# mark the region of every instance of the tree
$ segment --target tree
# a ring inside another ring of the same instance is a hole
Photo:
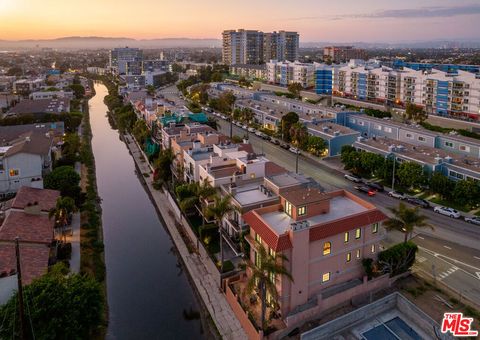
[[[462,205],[467,205],[473,208],[477,206],[480,202],[480,187],[478,183],[472,180],[461,180],[455,183],[455,187],[453,191],[453,197],[455,201]]]
[[[250,294],[257,288],[261,302],[261,326],[263,330],[266,329],[267,322],[266,317],[267,294],[271,295],[271,300],[275,308],[278,308],[278,294],[276,286],[277,276],[281,276],[293,282],[293,277],[283,265],[284,262],[289,260],[281,253],[274,253],[274,255],[269,255],[263,246],[259,246],[256,255],[256,264],[249,261],[246,262],[246,266],[250,269],[251,273],[246,288],[245,293]]]
[[[27,334],[25,338],[30,339],[34,336],[38,339],[85,339],[92,338],[92,334],[102,323],[104,309],[103,308],[104,296],[100,285],[91,276],[68,273],[68,269],[60,263],[51,268],[49,272],[31,283],[24,287],[24,296],[27,306],[25,313],[26,320],[31,321],[31,327],[27,327]],[[0,307],[0,315],[5,318],[0,326],[0,339],[18,339],[20,326],[18,314],[18,296],[16,292],[6,304]],[[30,334],[30,329],[34,329],[34,334]]]
[[[132,132],[134,136],[140,145],[143,145],[146,141],[149,136],[149,131],[147,126],[144,120],[137,120],[134,124]]]
[[[72,198],[67,196],[68,197],[60,197],[57,199],[56,206],[49,211],[49,218],[54,217],[56,226],[62,228],[62,234],[64,237],[64,242],[66,242],[65,237],[66,237],[65,232],[65,228],[68,223],[69,217],[71,214],[77,211],[77,206],[76,208],[75,202]]]
[[[181,73],[185,71],[184,68],[180,65],[176,63],[173,63],[171,66],[172,72],[179,73]]]
[[[415,104],[411,103],[407,103],[406,105],[406,109],[405,113],[407,117],[408,120],[414,120],[415,122],[422,123],[428,118],[428,115],[425,110],[421,107]]]
[[[226,195],[222,197],[216,196],[214,198],[214,204],[208,206],[206,212],[206,216],[213,218],[216,220],[218,228],[219,228],[220,246],[221,255],[220,268],[221,273],[223,273],[224,258],[223,243],[223,232],[222,221],[225,216],[237,210],[237,208],[231,204],[232,195]]]
[[[360,163],[362,170],[362,172],[369,175],[369,176],[373,175],[377,175],[382,174],[378,171],[383,168],[382,167],[384,162],[385,162],[385,158],[383,156],[368,152],[361,152],[359,153],[360,159]]]
[[[83,98],[85,94],[85,90],[83,86],[79,84],[73,84],[68,87],[73,91],[74,95],[77,99],[81,99]]]
[[[390,207],[389,210],[395,215],[384,222],[384,226],[389,230],[396,230],[400,231],[404,233],[404,243],[407,243],[413,232],[415,228],[425,228],[427,227],[433,230],[433,226],[427,223],[427,217],[419,213],[419,207],[408,208],[402,201],[399,205],[398,209],[394,207]]]
[[[305,125],[299,122],[295,122],[290,128],[289,132],[292,143],[298,147],[299,148],[303,149],[306,145],[308,134],[308,133],[307,129]]]
[[[172,177],[172,171],[171,167],[174,157],[173,153],[170,149],[160,150],[159,156],[154,164],[154,181],[159,184],[162,185],[171,181]]]
[[[148,95],[153,96],[155,95],[155,87],[152,85],[147,85],[146,87],[147,93]]]
[[[303,89],[302,85],[300,83],[296,83],[290,83],[287,88],[288,88],[288,91],[294,96],[298,98],[299,96],[300,98],[300,93]]]
[[[361,172],[361,165],[360,152],[357,151],[354,147],[349,145],[346,145],[342,147],[341,152],[341,160],[346,170],[350,170],[355,173],[357,173]]]
[[[241,111],[242,116],[242,120],[245,122],[249,123],[254,119],[255,115],[255,114],[252,109],[248,108],[243,108]]]
[[[45,176],[44,181],[44,188],[49,189],[59,190],[62,196],[68,196],[73,198],[77,203],[80,197],[80,192],[81,190],[79,186],[80,176],[75,170],[72,166],[61,166],[56,168],[51,172]]]
[[[316,156],[323,156],[328,146],[327,142],[321,138],[317,136],[312,135],[308,135],[307,141],[306,144],[307,151]]]
[[[450,199],[452,197],[453,191],[455,187],[455,182],[451,180],[446,176],[439,172],[434,172],[431,177],[429,183],[429,189],[434,193],[439,194],[442,198],[446,199]]]
[[[403,162],[399,167],[396,174],[399,180],[402,185],[409,188],[414,186],[414,188],[418,187],[422,184],[425,183],[426,177],[422,166],[419,164],[411,162]]]
[[[398,275],[405,272],[415,263],[415,259],[416,253],[418,249],[417,245],[410,241],[395,245],[383,251],[378,254],[378,263],[377,267],[381,273],[389,273],[391,277]]]
[[[299,117],[297,113],[293,112],[288,112],[288,113],[281,117],[281,127],[282,139],[287,142],[290,142],[291,139],[290,134],[290,128],[291,126],[299,121]]]
[[[61,165],[73,165],[77,160],[77,153],[79,152],[80,144],[80,136],[76,133],[68,133],[63,137],[62,154],[62,158]]]

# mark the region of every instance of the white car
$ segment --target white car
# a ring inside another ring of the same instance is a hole
[[[291,152],[295,154],[300,154],[300,153],[299,149],[294,147],[290,147],[289,150]]]
[[[242,129],[247,130],[248,128],[248,126],[247,125],[243,125],[242,128]]]
[[[465,217],[465,221],[472,224],[480,225],[480,217],[476,217],[476,216],[474,217]]]
[[[221,118],[225,120],[227,119],[227,116],[223,115],[221,115]]]
[[[387,194],[391,197],[403,200],[408,198],[408,197],[405,193],[398,191],[391,191]]]
[[[345,178],[353,182],[358,183],[362,182],[361,177],[358,176],[353,174],[345,174],[344,177]]]
[[[440,206],[438,206],[434,208],[434,212],[448,216],[452,218],[456,218],[456,219],[460,218],[460,213],[456,210],[452,208]]]
[[[247,129],[249,130],[248,131],[253,133],[257,130],[255,128],[251,127]]]
[[[262,137],[262,132],[260,131],[256,131],[255,134],[256,136],[261,137]]]

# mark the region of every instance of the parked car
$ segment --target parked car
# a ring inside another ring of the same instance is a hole
[[[257,130],[255,128],[251,127],[247,129],[249,130],[248,131],[253,133]]]
[[[359,191],[365,193],[369,195],[367,196],[375,196],[376,192],[377,191],[365,185],[360,185],[362,186],[355,186],[354,188]]]
[[[377,191],[378,192],[383,192],[384,190],[384,186],[382,184],[374,182],[367,182],[366,185],[371,188]]]
[[[282,148],[288,150],[290,148],[289,144],[285,143],[281,143],[280,146]]]
[[[256,131],[255,134],[256,136],[261,137],[262,137],[262,132],[260,131]]]
[[[263,133],[261,133],[261,138],[265,140],[269,140],[270,138],[267,134]]]
[[[242,129],[247,130],[248,128],[248,126],[244,124],[242,127]]]
[[[423,199],[418,198],[414,197],[409,197],[408,199],[407,197],[407,202],[414,205],[420,206],[423,208],[430,208],[430,206],[429,202]]]
[[[465,221],[472,224],[480,225],[480,217],[474,216],[476,217],[465,217]]]
[[[448,216],[452,218],[456,218],[456,219],[460,218],[460,213],[456,210],[452,208],[442,206],[438,206],[434,208],[434,212]]]
[[[241,127],[242,127],[242,126],[241,122],[237,121],[235,123],[236,126]]]
[[[358,176],[353,174],[345,174],[344,177],[345,178],[353,182],[357,183],[361,183],[362,181],[361,177]]]
[[[270,142],[276,145],[280,145],[280,141],[272,137],[270,137]]]
[[[387,194],[391,197],[403,200],[407,199],[409,197],[406,194],[400,191],[391,191]]]
[[[223,115],[220,115],[221,118],[225,120],[227,119],[227,116]]]
[[[294,147],[290,147],[289,150],[291,152],[295,154],[300,154],[300,150],[299,149]]]

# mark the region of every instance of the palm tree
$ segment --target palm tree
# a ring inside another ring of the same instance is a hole
[[[252,274],[248,280],[245,292],[250,295],[257,287],[259,292],[261,301],[261,326],[264,330],[266,321],[265,314],[266,314],[267,292],[271,296],[275,308],[278,308],[278,294],[275,281],[276,275],[283,276],[293,282],[293,278],[289,271],[283,266],[283,261],[289,261],[283,254],[276,253],[275,255],[269,255],[264,247],[260,246],[257,251],[258,259],[256,265],[250,261],[246,261],[246,266],[251,270]],[[274,279],[270,276],[273,275]]]
[[[205,201],[216,194],[216,189],[210,185],[210,184],[206,178],[202,183],[196,182],[188,185],[191,187],[193,195],[183,198],[179,203],[181,209],[185,212],[190,209],[196,207],[200,205],[199,209],[202,215],[202,224],[199,230],[199,234],[197,240],[197,250],[199,246],[198,242],[201,237],[201,233],[205,226],[206,210],[206,206]]]
[[[219,229],[220,241],[221,261],[220,266],[222,274],[223,272],[224,253],[223,248],[223,232],[222,221],[225,216],[237,210],[236,206],[231,203],[232,195],[227,195],[222,197],[216,196],[214,198],[214,204],[207,207],[206,215],[215,219],[217,223]]]
[[[66,197],[60,197],[57,199],[56,206],[49,211],[49,220],[54,216],[56,225],[62,227],[62,234],[64,238],[64,242],[66,242],[65,227],[68,223],[68,216],[72,213],[76,212],[77,210],[74,199],[68,196]]]
[[[396,230],[400,231],[404,233],[404,242],[407,242],[416,227],[421,228],[429,227],[433,230],[433,226],[426,222],[427,217],[419,213],[419,207],[409,208],[403,203],[400,203],[398,209],[394,207],[390,207],[389,209],[394,215],[394,217],[390,218],[384,222],[385,227],[389,230]]]
[[[290,131],[289,131],[292,142],[297,146],[295,147],[300,147],[300,146],[304,140],[305,141],[308,136],[307,128],[302,123],[298,122],[297,122],[290,127]]]

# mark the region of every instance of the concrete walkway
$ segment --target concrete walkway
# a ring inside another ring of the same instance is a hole
[[[193,282],[196,288],[209,312],[219,332],[223,339],[247,339],[247,336],[219,287],[219,283],[205,265],[203,261],[212,261],[208,258],[203,258],[196,253],[190,254],[183,240],[175,226],[175,221],[167,211],[172,210],[168,203],[168,199],[164,192],[153,188],[151,178],[152,180],[153,173],[146,180],[147,188],[150,192],[156,205],[160,212],[166,224],[165,226],[169,231],[179,253],[183,260]],[[151,173],[151,167],[148,161],[142,161],[141,158],[147,159],[134,140],[130,135],[125,136],[128,147],[132,154],[141,174],[146,173]]]

